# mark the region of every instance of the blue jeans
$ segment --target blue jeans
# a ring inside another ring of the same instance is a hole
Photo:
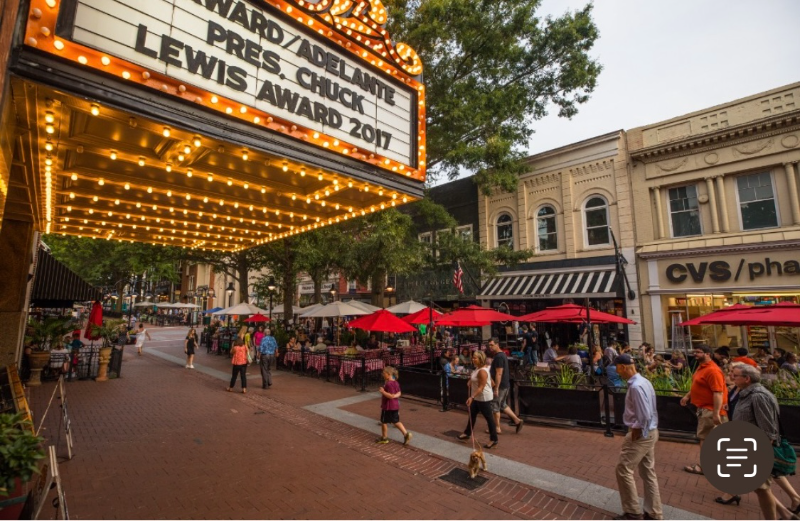
[[[534,365],[538,363],[538,351],[532,346],[526,346],[525,351],[525,362],[531,365]]]

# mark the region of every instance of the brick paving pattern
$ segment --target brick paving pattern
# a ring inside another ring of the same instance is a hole
[[[482,518],[588,519],[607,518],[607,513],[490,474],[486,485],[472,493],[438,479],[458,464],[396,443],[380,446],[374,444],[375,435],[300,409],[299,405],[353,395],[353,389],[288,375],[276,379],[276,385],[268,392],[260,390],[260,377],[250,382],[248,395],[224,393],[225,382],[150,355],[139,357],[126,352],[122,379],[101,383],[87,381],[67,383],[67,393],[75,443],[75,458],[60,465],[72,518]],[[54,443],[60,438],[59,456],[66,455],[56,410],[50,410],[44,432]],[[51,384],[31,390],[32,406],[40,417],[53,389]],[[230,367],[224,358],[201,359],[196,360],[222,370]],[[55,513],[48,508],[42,517],[52,517]],[[258,369],[250,368],[252,378]]]

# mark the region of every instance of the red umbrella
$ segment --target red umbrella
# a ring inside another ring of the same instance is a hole
[[[488,325],[494,322],[504,322],[517,320],[517,317],[496,311],[492,309],[472,305],[444,315],[435,321],[436,325],[467,327],[478,327]]]
[[[800,327],[800,305],[787,302],[783,302],[770,306],[748,307],[748,309],[741,309],[722,315],[717,318],[706,320],[705,323],[710,324],[723,324],[745,326],[769,326]]]
[[[100,338],[100,335],[94,335],[93,330],[94,327],[102,327],[103,321],[102,307],[99,301],[95,301],[93,304],[89,315],[84,337],[90,340],[96,340]]]
[[[403,321],[409,324],[429,324],[431,315],[435,319],[438,317],[442,316],[442,313],[428,308],[429,309],[424,309],[401,318]]]
[[[257,313],[245,320],[244,322],[251,323],[263,322],[267,322],[271,319],[261,314]]]
[[[565,305],[552,307],[517,318],[520,322],[556,322],[578,323],[587,321],[587,311],[586,307],[573,304],[567,304]],[[588,312],[588,319],[593,323],[610,323],[635,324],[635,322],[623,317],[593,309]]]
[[[722,317],[728,316],[731,312],[748,309],[752,309],[752,306],[741,304],[734,304],[734,305],[718,310],[712,312],[707,314],[681,323],[680,326],[688,326],[705,325],[709,323],[708,320],[715,320]]]
[[[393,332],[398,333],[415,332],[415,328],[390,312],[382,309],[372,314],[360,317],[349,322],[348,327],[353,328],[357,328],[370,331]]]

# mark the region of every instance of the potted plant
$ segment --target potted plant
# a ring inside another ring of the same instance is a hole
[[[0,518],[7,519],[18,519],[23,508],[28,494],[24,486],[30,481],[33,474],[39,472],[38,461],[44,458],[45,451],[41,446],[43,439],[35,435],[32,430],[32,426],[23,413],[8,414],[0,414]]]
[[[98,374],[94,381],[104,381],[108,380],[107,372],[113,346],[115,340],[120,331],[120,326],[127,321],[121,320],[109,320],[103,322],[102,326],[94,325],[92,329],[93,336],[101,338],[101,347],[99,351],[99,357]]]
[[[762,379],[762,384],[766,387],[774,394],[778,401],[780,408],[781,422],[784,429],[786,438],[793,444],[800,443],[800,375],[794,374],[784,370],[780,370],[778,374],[777,378],[773,380],[766,380]]]
[[[29,324],[29,330],[30,352],[26,352],[30,364],[31,374],[27,385],[32,386],[41,385],[41,371],[50,361],[50,350],[63,342],[63,337],[73,330],[74,322],[70,319],[65,319],[61,317],[49,317],[40,321],[32,320]]]
[[[551,418],[596,424],[601,424],[601,413],[599,395],[601,387],[593,385],[587,381],[586,375],[576,372],[566,365],[562,365],[557,369],[548,373],[530,371],[529,382],[521,383],[517,386],[519,409],[520,416],[531,416]]]

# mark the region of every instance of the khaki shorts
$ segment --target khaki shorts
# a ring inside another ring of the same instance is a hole
[[[700,408],[697,411],[698,424],[696,437],[703,441],[715,426],[713,419],[713,411],[709,409]],[[721,415],[722,424],[728,421],[727,415]]]
[[[509,388],[501,388],[495,394],[493,399],[491,403],[491,408],[493,413],[498,413],[503,411],[507,406],[507,399],[509,392]]]

